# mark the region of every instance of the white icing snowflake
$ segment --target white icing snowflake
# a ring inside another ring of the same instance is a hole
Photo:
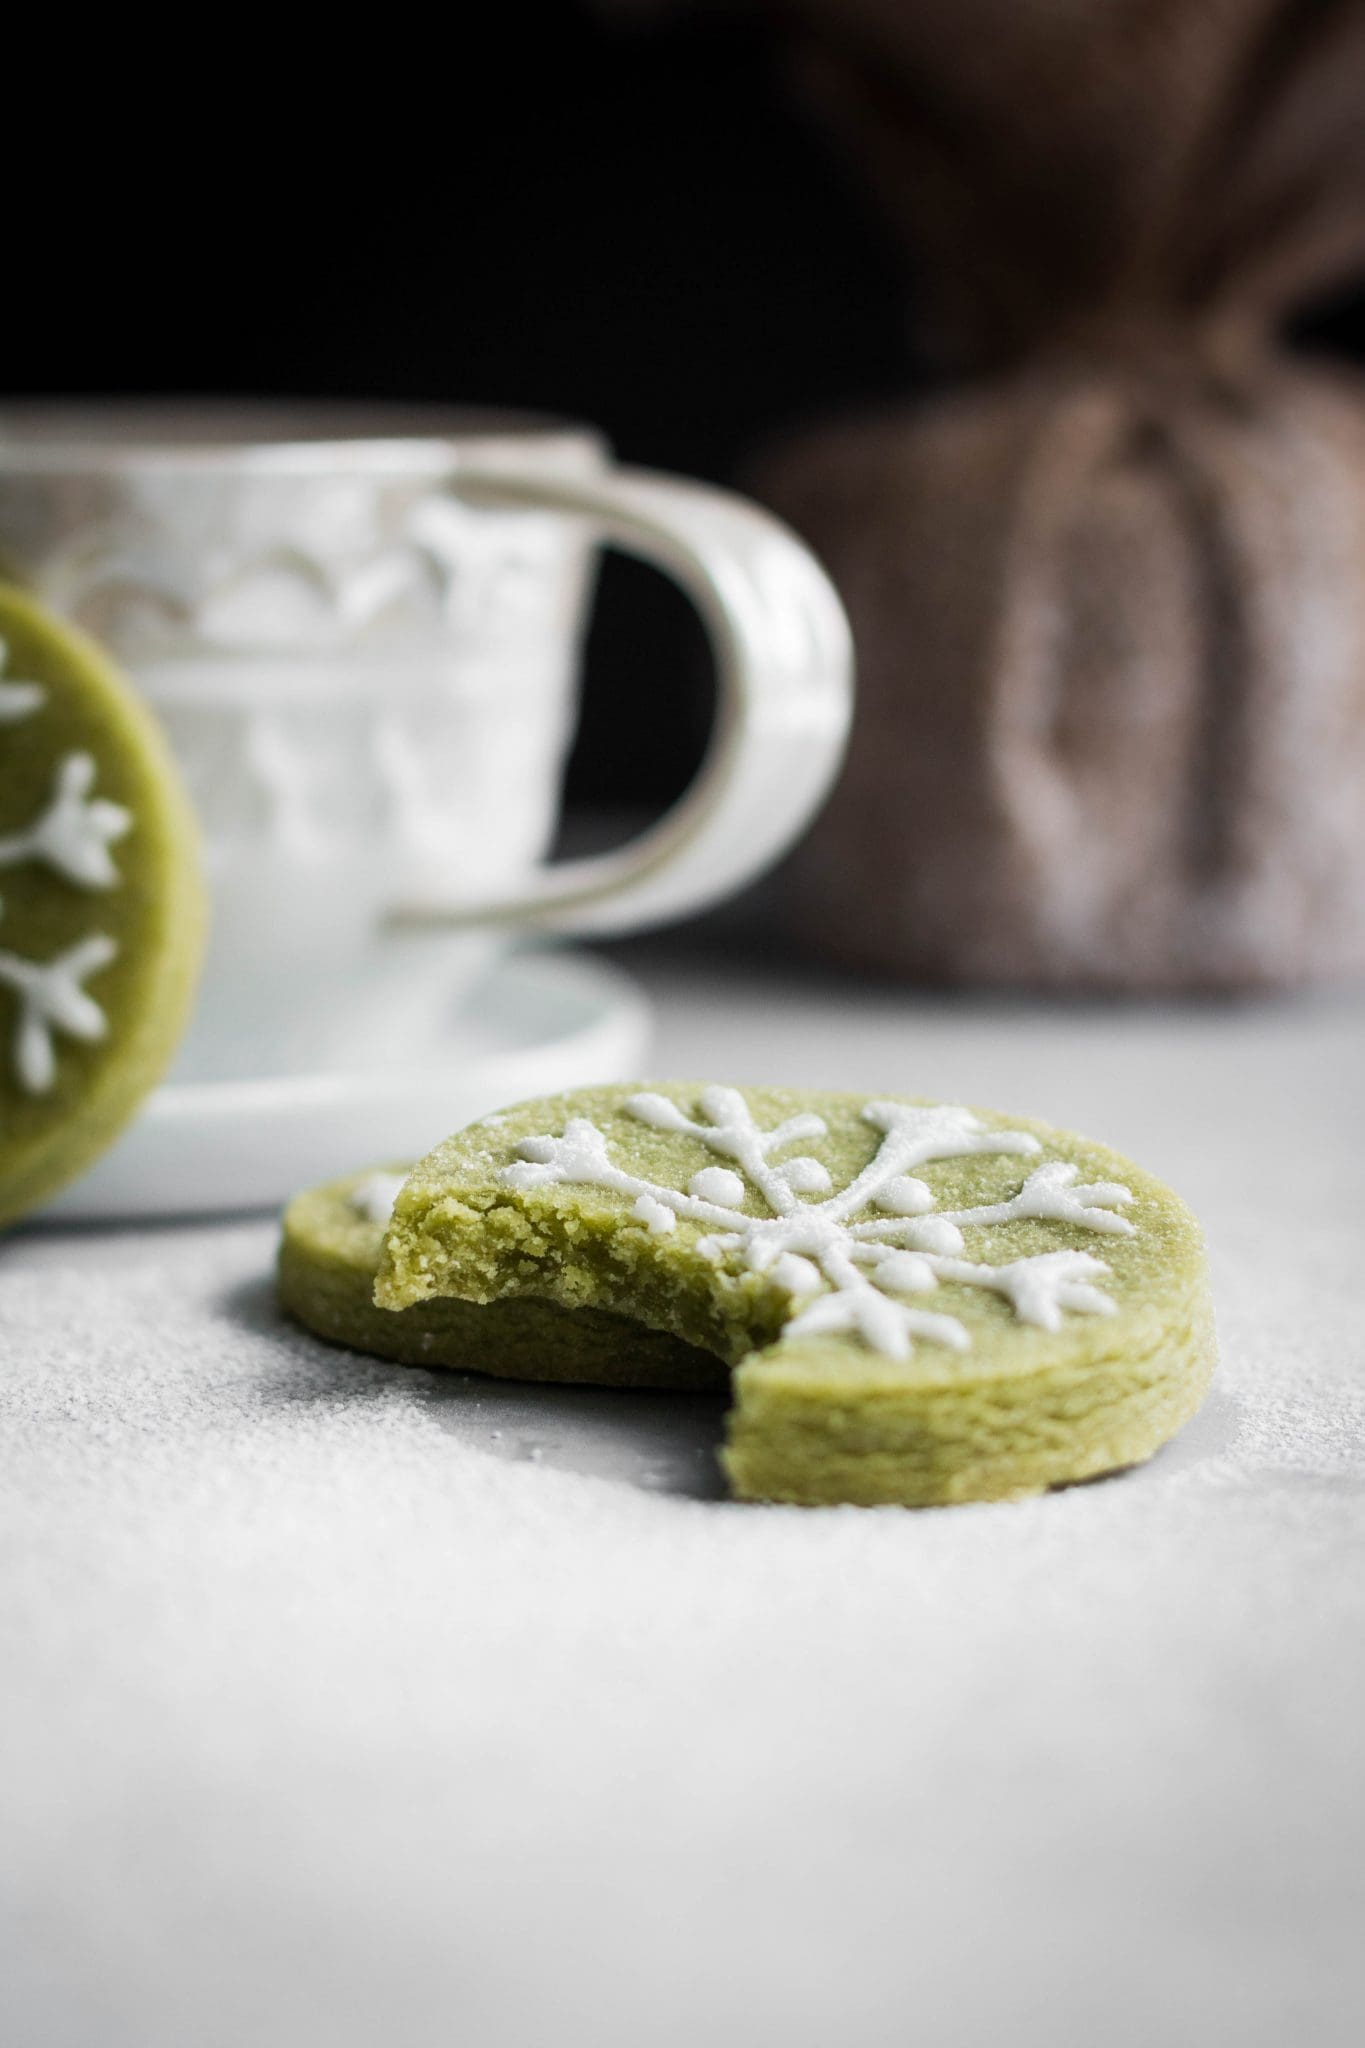
[[[13,1068],[23,1088],[31,1094],[45,1093],[53,1086],[56,1070],[53,1033],[60,1032],[80,1042],[96,1042],[106,1036],[107,1020],[99,1004],[82,987],[84,979],[110,963],[118,953],[115,942],[103,934],[92,934],[43,964],[0,949],[0,983],[11,988],[20,1000],[12,1041]]]
[[[94,1042],[105,1036],[108,1019],[82,983],[117,957],[117,944],[104,934],[92,933],[43,963],[0,948],[0,982],[19,998],[12,1040],[13,1069],[21,1086],[32,1095],[49,1091],[56,1077],[55,1034],[60,1033],[81,1042]],[[77,887],[104,890],[117,886],[121,879],[108,848],[131,828],[132,815],[125,807],[92,795],[97,771],[91,755],[75,751],[59,761],[52,795],[30,827],[0,840],[0,868],[38,861]],[[25,680],[0,680],[0,726],[16,723],[36,713],[46,701],[44,686]],[[7,665],[8,649],[0,640],[0,671]]]
[[[36,860],[47,865],[66,879],[82,887],[104,889],[116,887],[121,877],[109,851],[110,844],[128,832],[133,819],[125,806],[91,795],[97,772],[95,760],[88,753],[76,752],[67,755],[59,762],[49,802],[25,831],[0,839],[0,869]]]
[[[887,1357],[904,1358],[917,1336],[965,1351],[972,1341],[960,1319],[909,1303],[946,1281],[993,1290],[1008,1299],[1018,1319],[1048,1330],[1059,1329],[1064,1311],[1110,1315],[1116,1304],[1094,1284],[1109,1268],[1090,1253],[1065,1249],[992,1265],[966,1258],[963,1231],[1028,1218],[1068,1223],[1100,1234],[1133,1234],[1133,1225],[1116,1211],[1133,1197],[1120,1183],[1078,1184],[1078,1168],[1062,1160],[1044,1160],[1005,1201],[941,1212],[930,1187],[910,1170],[929,1162],[978,1154],[1037,1155],[1041,1141],[1027,1132],[986,1129],[972,1112],[959,1106],[868,1102],[862,1118],[884,1134],[875,1157],[846,1187],[835,1192],[827,1167],[807,1152],[774,1165],[773,1154],[828,1133],[823,1118],[803,1112],[764,1132],[738,1089],[712,1085],[700,1095],[700,1121],[657,1092],[640,1092],[625,1102],[626,1112],[648,1126],[693,1137],[731,1165],[702,1167],[682,1191],[644,1179],[613,1162],[604,1133],[588,1119],[572,1118],[561,1136],[535,1136],[520,1142],[518,1161],[501,1170],[504,1184],[520,1191],[555,1181],[600,1186],[631,1197],[633,1215],[657,1234],[672,1232],[679,1218],[711,1226],[696,1247],[706,1257],[733,1270],[767,1274],[792,1302],[784,1335],[854,1334]],[[768,1212],[754,1217],[739,1206],[753,1193]]]

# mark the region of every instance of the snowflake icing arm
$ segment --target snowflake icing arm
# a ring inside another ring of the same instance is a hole
[[[0,866],[12,866],[28,860],[41,860],[69,880],[87,888],[108,889],[121,880],[108,848],[131,828],[132,814],[122,805],[90,796],[97,772],[93,757],[86,753],[73,753],[61,760],[49,804],[28,829],[0,840]]]
[[[626,1100],[626,1112],[652,1127],[694,1137],[716,1154],[733,1159],[743,1175],[762,1194],[775,1214],[788,1214],[797,1206],[796,1195],[802,1188],[829,1187],[828,1173],[816,1159],[794,1160],[784,1167],[769,1166],[769,1155],[799,1140],[821,1138],[828,1132],[824,1120],[811,1112],[798,1113],[766,1132],[760,1129],[744,1096],[735,1088],[714,1084],[701,1091],[700,1106],[705,1122],[689,1118],[669,1098],[646,1090]],[[735,1199],[743,1199],[742,1182]]]
[[[16,723],[30,716],[42,704],[44,692],[41,685],[22,682],[0,681],[0,724]]]
[[[859,1335],[873,1349],[895,1360],[909,1356],[914,1336],[922,1336],[960,1351],[970,1348],[970,1334],[956,1317],[911,1307],[870,1285],[844,1247],[831,1243],[820,1260],[824,1276],[832,1285],[832,1291],[821,1293],[785,1325],[784,1336],[810,1336],[848,1333]]]
[[[30,716],[41,707],[46,695],[44,687],[39,683],[21,680],[0,680],[0,725],[16,723]],[[0,674],[6,669],[8,658],[8,645],[0,638]]]
[[[80,1042],[96,1042],[106,1036],[107,1020],[98,1003],[82,987],[84,979],[110,963],[118,951],[113,939],[94,933],[44,964],[31,961],[9,952],[0,952],[0,981],[13,989],[20,999],[13,1041],[14,1064],[21,1084],[29,1094],[46,1093],[55,1080],[54,1034],[59,1032]]]
[[[1097,1232],[1118,1235],[1133,1235],[1134,1224],[1114,1210],[1133,1201],[1131,1190],[1121,1184],[1108,1182],[1076,1185],[1079,1169],[1066,1161],[1049,1160],[1032,1171],[1016,1195],[1005,1202],[949,1213],[956,1225],[1000,1224],[1024,1218],[1069,1222]]]
[[[972,1111],[956,1105],[918,1105],[876,1100],[865,1105],[862,1119],[885,1134],[876,1155],[836,1200],[839,1213],[849,1218],[872,1201],[894,1213],[933,1206],[933,1195],[923,1182],[908,1178],[909,1168],[937,1160],[980,1154],[1036,1153],[1042,1146],[1031,1133],[986,1129]]]
[[[1116,1311],[1114,1300],[1090,1283],[1110,1270],[1105,1262],[1086,1252],[1066,1249],[1029,1256],[998,1266],[953,1260],[938,1261],[938,1277],[995,1291],[1007,1297],[1020,1320],[1052,1332],[1061,1328],[1063,1311],[1112,1316]]]
[[[653,1183],[620,1167],[612,1161],[604,1134],[586,1118],[571,1118],[562,1136],[538,1136],[524,1139],[518,1147],[520,1158],[502,1170],[503,1183],[518,1192],[553,1183],[595,1185],[634,1197],[637,1217],[660,1235],[674,1228],[678,1217],[713,1225],[742,1227],[746,1216],[732,1207]]]
[[[786,1324],[782,1336],[799,1338],[824,1335],[855,1334],[863,1338],[870,1348],[892,1359],[905,1359],[910,1353],[914,1336],[920,1336],[961,1352],[970,1348],[970,1336],[961,1322],[952,1316],[910,1308],[865,1284],[823,1292]]]

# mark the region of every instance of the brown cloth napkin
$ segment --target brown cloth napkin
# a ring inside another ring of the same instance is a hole
[[[844,959],[895,973],[989,982],[1143,989],[1272,985],[1365,968],[1365,384],[1284,352],[1274,334],[1288,312],[1365,266],[1365,0],[781,0],[816,100],[862,165],[920,260],[928,340],[957,381],[942,397],[807,435],[764,467],[763,492],[816,546],[841,586],[858,642],[862,694],[848,771],[790,874],[802,933]]]

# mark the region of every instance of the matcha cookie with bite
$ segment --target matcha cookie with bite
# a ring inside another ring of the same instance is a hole
[[[18,591],[0,587],[0,1223],[12,1221],[77,1176],[111,1143],[165,1068],[183,1032],[196,980],[205,918],[197,833],[175,764],[149,709],[96,645]]]
[[[310,1331],[335,1344],[398,1363],[473,1371],[500,1378],[608,1386],[695,1390],[724,1386],[729,1373],[719,1360],[669,1334],[591,1307],[577,1312],[531,1296],[478,1306],[453,1298],[432,1299],[396,1314],[375,1305],[374,1292],[387,1223],[404,1172],[384,1170],[347,1177],[298,1194],[285,1209],[277,1272],[277,1294],[284,1309]]]
[[[806,1503],[926,1504],[1018,1497],[1144,1460],[1198,1409],[1214,1365],[1215,1342],[1201,1233],[1172,1191],[1106,1148],[1035,1121],[917,1099],[694,1084],[589,1088],[519,1106],[447,1140],[415,1168],[399,1193],[381,1252],[375,1302],[400,1316],[442,1304],[540,1303],[626,1318],[719,1357],[734,1369],[734,1401],[723,1462],[739,1497]]]

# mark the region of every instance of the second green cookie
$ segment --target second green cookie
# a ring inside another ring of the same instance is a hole
[[[197,976],[205,916],[197,832],[175,763],[149,709],[97,646],[19,591],[0,588],[0,1224],[32,1209],[78,1175],[111,1143],[171,1059],[185,1024]]]

